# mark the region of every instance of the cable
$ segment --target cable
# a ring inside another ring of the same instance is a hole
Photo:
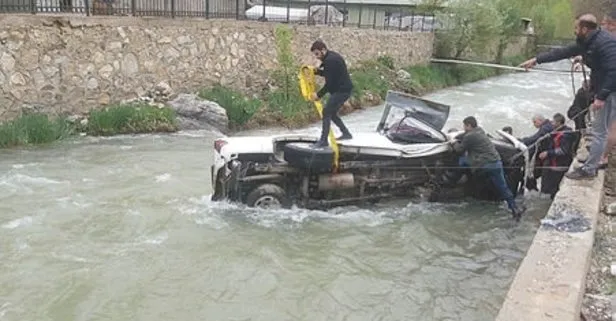
[[[504,69],[519,71],[526,71],[524,72],[532,71],[545,72],[558,73],[580,73],[584,71],[571,71],[555,69],[545,68],[535,68],[525,69],[525,68],[506,65],[489,63],[470,61],[471,60],[453,59],[439,59],[433,58],[429,61],[437,63],[446,63],[463,64],[481,66],[486,67],[490,67]]]

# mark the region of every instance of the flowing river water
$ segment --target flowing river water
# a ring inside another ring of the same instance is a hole
[[[453,204],[413,204],[405,201],[387,202],[368,208],[343,207],[327,212],[300,210],[261,211],[225,203],[209,202],[213,139],[219,135],[208,132],[187,132],[170,135],[152,135],[78,139],[45,147],[0,151],[0,320],[22,321],[119,320],[264,320],[371,320],[492,320],[497,313],[511,281],[536,231],[538,219],[543,216],[550,202],[531,194],[525,195],[529,210],[521,223],[514,226],[506,209],[490,203],[468,202]],[[533,133],[530,116],[537,112],[550,116],[555,112],[565,112],[573,97],[569,75],[534,72],[507,75],[433,93],[427,98],[453,105],[449,127],[460,128],[463,117],[476,114],[481,125],[491,131],[511,124],[516,135]],[[375,129],[383,107],[376,107],[344,117],[354,131]],[[550,65],[568,71],[568,63]],[[319,131],[316,125],[303,130]]]

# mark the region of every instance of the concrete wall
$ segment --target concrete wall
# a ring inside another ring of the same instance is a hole
[[[585,290],[586,274],[589,267],[599,212],[601,207],[605,177],[605,171],[600,171],[594,180],[572,180],[564,178],[545,218],[553,222],[572,220],[565,224],[558,224],[559,229],[550,228],[549,225],[541,225],[511,284],[503,304],[495,321],[518,321],[522,320],[535,321],[579,321],[582,302]],[[582,143],[577,154],[583,157],[587,155],[586,143]],[[574,161],[571,168],[580,166],[580,162]],[[584,226],[588,226],[588,230],[574,230]]]
[[[0,15],[0,84],[2,91],[0,98],[0,121],[17,116],[25,105],[41,106],[49,113],[81,113],[93,108],[141,95],[161,81],[167,82],[176,91],[194,91],[218,82],[247,92],[256,92],[267,88],[266,82],[270,73],[277,65],[274,32],[276,24],[227,20],[103,17],[61,17],[18,15]],[[408,65],[427,62],[432,54],[433,35],[429,33],[418,33],[309,26],[291,26],[294,31],[293,47],[298,62],[315,63],[309,49],[310,44],[319,37],[346,57],[351,66],[360,60],[373,59],[380,55],[391,55],[399,64]]]

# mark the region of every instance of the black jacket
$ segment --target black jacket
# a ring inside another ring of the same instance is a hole
[[[595,97],[600,100],[605,100],[611,93],[616,92],[616,38],[608,32],[604,30],[596,30],[589,33],[585,39],[565,47],[559,48],[537,55],[537,63],[553,62],[579,55],[583,56],[585,64],[589,66],[592,70],[590,79],[591,91],[595,93]]]
[[[482,128],[477,127],[464,134],[461,143],[455,144],[454,149],[458,152],[468,152],[467,160],[471,168],[477,169],[491,163],[501,160],[500,155],[496,149],[495,146],[483,130]]]
[[[564,125],[551,134],[551,139],[547,140],[545,144],[541,149],[543,151],[547,151],[548,156],[543,162],[543,166],[556,167],[561,167],[560,170],[567,171],[567,168],[561,168],[570,166],[573,160],[574,151],[573,149],[575,137],[570,127]]]
[[[317,96],[321,99],[328,91],[330,94],[339,92],[346,93],[350,93],[353,88],[352,82],[345,62],[342,56],[336,52],[328,50],[319,69],[317,69],[316,74],[325,78],[325,85],[318,91]]]
[[[578,118],[582,118],[586,115],[588,111],[588,107],[589,107],[592,101],[592,97],[590,97],[589,91],[583,88],[579,88],[576,94],[573,102],[570,106],[567,112],[567,117],[572,120],[577,120]]]

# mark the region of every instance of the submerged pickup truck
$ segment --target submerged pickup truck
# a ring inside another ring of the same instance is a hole
[[[352,139],[337,142],[338,160],[334,160],[334,152],[329,146],[318,150],[310,146],[318,137],[309,135],[293,134],[256,137],[226,137],[216,139],[214,143],[214,164],[211,168],[213,192],[212,201],[224,200],[245,204],[250,207],[299,207],[313,209],[324,209],[334,206],[371,203],[390,198],[419,198],[430,201],[444,201],[456,197],[472,197],[483,200],[498,200],[499,196],[489,180],[484,177],[476,177],[467,169],[458,166],[459,155],[452,149],[452,143],[461,137],[464,132],[456,131],[446,133],[442,131],[449,115],[449,106],[399,92],[388,91],[382,116],[374,132],[356,133]],[[502,158],[507,182],[514,195],[523,187],[528,165],[527,147],[511,135],[501,131],[496,131],[496,136],[490,136]]]

